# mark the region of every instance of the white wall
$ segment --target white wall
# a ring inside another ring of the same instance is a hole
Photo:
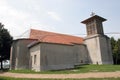
[[[36,71],[40,71],[40,45],[39,44],[35,46],[33,46],[30,50],[31,55],[30,53],[30,59],[31,69]],[[35,54],[36,56],[36,61],[34,61],[35,59]]]
[[[100,52],[101,54],[100,49],[99,38],[96,36],[91,36],[93,37],[88,37],[85,39],[85,43],[87,46],[89,55],[89,59],[91,64],[95,64],[99,63],[100,65],[101,61],[101,56]]]

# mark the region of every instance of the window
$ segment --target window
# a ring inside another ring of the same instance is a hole
[[[89,36],[90,35],[95,34],[96,29],[94,24],[90,24],[87,26],[87,31]]]
[[[34,55],[34,64],[36,64],[37,57],[38,56]]]
[[[91,25],[92,34],[95,34],[95,29],[96,31],[94,24]]]

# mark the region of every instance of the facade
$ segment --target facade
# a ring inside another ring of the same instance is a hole
[[[95,64],[113,64],[112,54],[110,42],[109,36],[108,38],[105,34],[104,36],[104,34],[102,22],[106,21],[107,20],[99,16],[95,15],[96,16],[92,16],[92,17],[87,19],[81,22],[85,24],[86,24],[87,32],[87,36],[88,37],[84,38],[84,42],[87,46],[88,52],[90,56],[90,63]]]
[[[90,63],[93,64],[113,64],[112,54],[111,51],[112,53],[111,48],[110,41],[108,37],[104,35],[97,35],[99,34],[93,36],[87,37],[85,39],[85,44],[87,44],[87,48],[89,53],[90,59]]]
[[[43,31],[31,29],[30,33],[30,37],[27,39],[19,39],[14,41],[12,46],[11,49],[12,49],[11,54],[11,69],[28,69],[38,71],[53,70],[68,69],[73,68],[77,65],[86,64],[113,64],[112,54],[111,51],[111,47],[109,37],[107,37],[104,33],[103,29],[102,22],[106,20],[106,19],[96,15],[93,16],[81,22],[85,24],[86,24],[87,32],[87,37],[83,38],[69,35],[61,34],[50,32]]]
[[[86,51],[86,46],[82,44],[80,45],[75,44],[75,45],[56,44],[52,43],[37,43],[36,45],[30,48],[31,59],[32,63],[31,61],[32,66],[31,66],[32,68],[30,69],[37,71],[52,70],[67,69],[74,68],[75,65],[86,64],[88,64],[88,55]]]
[[[26,46],[29,44],[34,41],[36,40],[34,39],[16,39],[18,40],[14,40],[14,41],[11,48],[10,62],[10,68],[13,69],[28,69],[29,67],[29,56],[30,56],[28,47]]]

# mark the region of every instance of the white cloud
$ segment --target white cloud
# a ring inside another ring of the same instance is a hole
[[[59,15],[55,12],[45,12],[48,10],[43,9],[45,8],[41,6],[43,5],[39,6],[41,4],[39,4],[35,1],[31,0],[29,1],[33,1],[34,2],[30,2],[27,6],[24,5],[27,4],[29,0],[26,0],[24,2],[20,2],[24,4],[21,9],[20,5],[21,7],[21,5],[18,4],[16,7],[16,5],[12,5],[8,0],[0,0],[0,22],[5,25],[5,29],[6,27],[10,32],[13,37],[16,37],[20,35],[29,29],[32,28],[44,30],[54,31],[56,30],[54,26],[50,25],[47,24],[49,23],[43,22],[49,19],[47,18],[50,16],[50,17],[54,19],[54,20],[61,21],[61,19]],[[23,9],[24,7],[28,7],[28,8]],[[48,16],[47,17],[45,13],[47,13]],[[32,4],[32,8],[31,6]]]
[[[5,25],[5,29],[6,28],[10,31],[11,35],[15,36],[20,34],[23,30],[22,28],[24,27],[25,21],[29,18],[29,14],[21,11],[17,10],[9,5],[6,0],[0,0],[0,22],[3,22],[1,23]]]
[[[29,13],[26,11],[27,12],[23,11],[22,11],[18,9],[16,9],[16,7],[10,5],[7,1],[8,0],[0,0],[0,22],[5,25],[5,29],[6,27],[10,32],[13,37],[16,37],[20,35],[29,29],[32,28],[47,30],[50,30],[51,27],[45,24],[41,24],[39,20],[34,17],[34,14]]]
[[[42,24],[37,20],[35,21],[31,21],[30,26],[30,28],[35,29],[48,30],[55,30],[55,28],[50,26],[46,24]]]
[[[48,15],[49,15],[54,19],[58,21],[61,21],[62,20],[60,16],[55,12],[50,11],[49,13],[48,11]]]

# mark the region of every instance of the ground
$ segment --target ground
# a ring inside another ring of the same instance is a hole
[[[53,79],[58,78],[58,79],[61,78],[59,79],[73,78],[115,78],[120,77],[120,71],[115,71],[117,72],[92,72],[86,73],[72,74],[30,74],[16,73],[7,72],[3,73],[0,73],[0,76],[8,77],[21,78],[53,78],[51,79],[55,78]]]
[[[82,78],[120,78],[120,65],[83,65],[79,66],[75,66],[77,67],[74,69],[68,70],[54,71],[36,72],[28,70],[11,70],[7,72],[5,72],[6,70],[3,72],[1,70],[0,74],[0,78],[1,76],[4,77],[9,77],[18,78],[16,79],[21,78],[43,78],[41,79],[45,78],[54,79],[52,78],[56,79],[54,78],[58,79],[61,78],[59,79],[71,78],[69,79],[73,78],[77,78],[75,79]],[[120,79],[116,79],[116,80],[120,80]],[[104,79],[107,80],[109,79]],[[113,80],[115,79],[110,79]]]

